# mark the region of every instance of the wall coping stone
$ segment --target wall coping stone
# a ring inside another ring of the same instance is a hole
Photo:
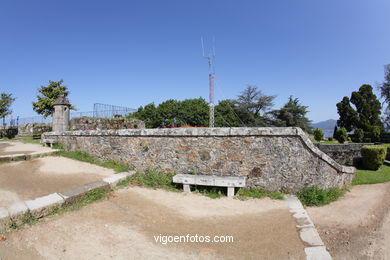
[[[147,129],[130,129],[108,130],[85,130],[56,132],[47,132],[43,134],[43,139],[52,136],[102,136],[135,137],[217,137],[256,136],[285,136],[298,137],[309,149],[313,153],[339,172],[350,174],[354,174],[356,169],[353,167],[344,166],[339,164],[313,144],[308,135],[299,127],[235,127],[229,128],[225,127],[223,128],[181,128]]]

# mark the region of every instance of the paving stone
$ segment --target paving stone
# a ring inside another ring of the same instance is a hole
[[[53,193],[46,196],[40,197],[33,200],[29,200],[25,202],[28,208],[34,217],[39,218],[40,218],[49,214],[52,209],[61,205],[64,201],[64,199],[57,193]]]
[[[59,195],[64,199],[66,204],[70,204],[78,200],[83,196],[90,191],[101,188],[103,188],[107,191],[110,190],[110,185],[106,182],[102,181],[98,181],[76,187],[63,192],[60,192]]]
[[[135,171],[131,171],[129,172],[125,172],[114,174],[110,176],[103,179],[104,182],[108,183],[111,187],[115,187],[118,182],[127,178],[127,177],[132,175],[136,173]]]
[[[299,230],[299,233],[301,238],[303,242],[309,246],[324,246],[324,244],[319,235],[317,231],[314,227],[310,227],[306,228],[303,228]]]
[[[306,254],[306,259],[309,260],[332,260],[332,258],[328,251],[327,251],[325,246],[319,246],[315,247],[308,247],[304,249],[304,250]]]

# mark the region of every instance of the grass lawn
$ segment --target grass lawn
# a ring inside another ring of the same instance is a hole
[[[352,185],[373,184],[379,183],[388,182],[390,181],[390,167],[385,165],[382,165],[377,171],[367,170],[363,170],[359,169],[356,171],[356,175],[352,182]]]

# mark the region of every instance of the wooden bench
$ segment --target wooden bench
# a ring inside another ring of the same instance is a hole
[[[233,197],[235,193],[235,187],[246,187],[246,177],[226,176],[203,175],[183,174],[178,174],[173,177],[173,182],[183,184],[183,190],[186,192],[190,192],[190,185],[216,186],[219,187],[227,187],[227,197]]]
[[[53,139],[42,139],[41,142],[42,143],[48,146],[52,147],[53,145],[53,144],[57,143],[57,140]]]

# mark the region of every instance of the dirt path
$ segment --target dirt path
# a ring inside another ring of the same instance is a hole
[[[41,222],[10,234],[5,242],[0,242],[0,256],[4,259],[108,259],[149,259],[153,258],[166,259],[215,259],[219,258],[238,259],[304,259],[303,245],[296,232],[295,223],[283,201],[273,201],[269,199],[245,201],[240,201],[232,199],[221,199],[213,200],[200,195],[176,193],[140,188],[129,188],[114,193],[110,199],[94,203],[78,211],[65,213],[64,215],[47,218]],[[155,241],[154,236],[165,235],[202,235],[217,236],[226,235],[233,236],[235,242],[229,243],[169,243],[164,245]]]
[[[55,192],[59,192],[91,182],[100,180],[106,176],[113,174],[113,170],[66,158],[62,157],[54,157],[53,156],[35,159],[30,161],[25,161],[0,164],[0,206],[9,206],[13,203],[25,200],[33,199],[42,196]]]
[[[323,207],[314,207],[308,208],[308,212],[315,224],[321,236],[334,259],[390,259],[390,183],[355,186],[342,199]]]
[[[52,151],[52,149],[48,147],[45,147],[39,144],[21,143],[23,142],[15,141],[3,141],[1,142],[0,143],[0,155],[7,155],[20,154],[36,152],[41,152]]]

